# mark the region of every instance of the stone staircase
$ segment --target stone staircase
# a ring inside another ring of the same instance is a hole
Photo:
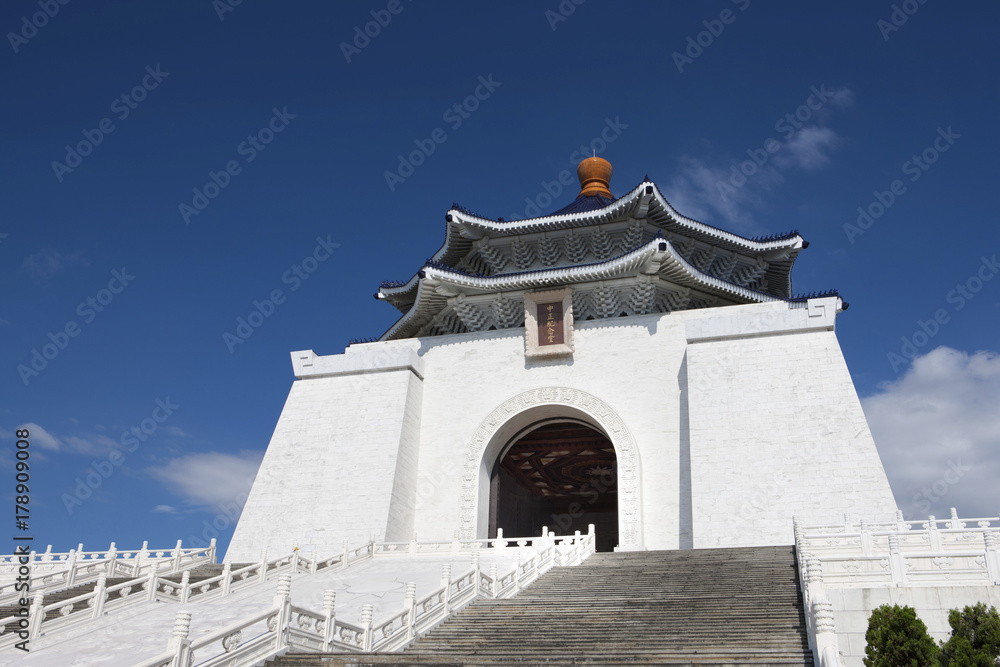
[[[811,665],[793,547],[742,548],[594,554],[581,566],[554,569],[513,599],[476,601],[398,654],[369,654],[287,655],[268,663],[270,667],[333,667],[343,665],[543,665],[581,664],[602,665]]]

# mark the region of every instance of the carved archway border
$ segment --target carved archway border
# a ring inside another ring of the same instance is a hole
[[[461,512],[461,530],[463,537],[471,540],[476,534],[480,467],[487,448],[502,426],[516,415],[528,409],[546,405],[563,405],[578,409],[590,416],[604,429],[615,449],[618,463],[619,521],[619,542],[622,549],[642,549],[640,524],[640,465],[635,441],[619,415],[604,401],[584,391],[565,387],[543,387],[522,392],[507,400],[495,409],[477,428],[467,449],[464,465]]]

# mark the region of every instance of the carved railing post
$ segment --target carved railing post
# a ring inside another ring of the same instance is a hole
[[[138,553],[136,554],[135,563],[135,570],[134,575],[139,576],[143,568],[144,568],[149,555],[148,548],[148,541],[143,541],[142,546]]]
[[[150,563],[148,576],[146,586],[146,601],[154,601],[156,597],[157,588],[159,584],[158,579],[158,573],[160,565],[160,561],[154,561]]]
[[[498,579],[498,569],[496,563],[491,563],[489,569],[489,576],[491,580],[490,589],[489,593],[492,598],[496,598],[499,590]]]
[[[866,520],[862,519],[860,521],[860,544],[863,555],[870,555],[872,551],[872,537]]]
[[[189,602],[190,590],[190,570],[185,570],[182,574],[180,589],[180,602],[185,603]]]
[[[29,610],[29,623],[28,627],[29,639],[36,638],[40,633],[40,628],[43,621],[45,612],[43,608],[44,602],[44,591],[38,591],[35,595]]]
[[[816,649],[820,659],[820,667],[838,667],[838,646],[834,620],[832,603],[824,597],[816,600],[813,605],[814,625],[816,636]]]
[[[413,531],[408,547],[408,552],[410,556],[415,556],[417,552],[417,533]]]
[[[343,569],[347,567],[347,565],[349,554],[349,546],[348,541],[346,538],[344,541],[342,559],[341,557],[340,569]]]
[[[416,635],[416,614],[417,612],[415,599],[416,599],[416,582],[407,582],[404,603],[404,608],[407,612],[406,621],[406,625],[407,639],[413,639]]]
[[[995,533],[986,530],[984,533],[986,564],[990,580],[995,584],[1000,585],[1000,551],[998,551],[997,537]]]
[[[191,613],[187,611],[181,611],[176,614],[171,638],[168,643],[168,651],[174,652],[174,658],[171,667],[190,667],[191,663],[191,642],[189,638],[190,625],[191,621]]]
[[[451,613],[450,601],[451,591],[450,585],[452,580],[452,568],[451,564],[444,564],[442,567],[442,573],[441,584],[444,588],[443,601],[446,615]]]
[[[472,552],[472,564],[474,571],[474,588],[475,596],[479,598],[481,585],[480,578],[481,574],[480,555],[479,551],[477,550]]]
[[[180,570],[181,566],[182,552],[181,553],[182,545],[182,540],[178,540],[176,544],[175,548],[172,553],[172,561],[171,572],[176,572]]]
[[[313,546],[312,557],[309,564],[309,573],[314,574],[318,571],[318,550],[315,549],[315,545],[311,545]]]
[[[278,586],[272,605],[278,609],[276,624],[274,630],[278,635],[278,639],[277,646],[284,647],[288,645],[288,628],[291,617],[291,596],[290,592],[291,584],[291,574],[282,574],[278,580]]]
[[[106,598],[107,576],[103,571],[98,577],[97,583],[94,590],[94,603],[93,607],[92,618],[98,618],[103,615]]]
[[[117,559],[117,551],[115,542],[111,542],[108,550],[104,555],[105,561],[105,571],[109,577],[113,577],[115,572],[115,567]]]
[[[897,530],[902,532],[908,530],[909,527],[905,520],[902,510],[896,510],[896,520]]]
[[[231,570],[232,566],[231,562],[227,560],[223,564],[221,587],[221,596],[227,596],[230,594],[232,583],[232,574]]]
[[[261,553],[259,571],[259,582],[262,583],[266,581],[267,573],[267,561],[268,553],[266,547]]]
[[[937,525],[936,519],[934,515],[930,515],[927,524],[929,545],[931,551],[936,552],[941,551],[941,537]]]
[[[888,536],[890,554],[889,555],[890,567],[892,575],[893,583],[897,587],[906,585],[906,574],[905,559],[899,548],[899,537],[893,533]]]
[[[507,544],[503,537],[503,529],[498,527],[496,539],[494,541],[494,548],[499,549],[506,548]]]
[[[70,550],[68,558],[68,568],[66,576],[66,581],[67,587],[74,587],[77,574],[77,566],[78,552],[74,550]]]
[[[333,651],[332,643],[335,635],[335,611],[336,591],[329,589],[324,590],[323,605],[323,610],[325,619],[324,624],[323,651]]]
[[[807,552],[805,557],[806,559],[806,586],[808,593],[810,599],[816,599],[823,596],[825,592],[822,571],[822,561],[815,555]]]
[[[372,648],[372,630],[373,608],[373,604],[365,604],[362,609],[361,626],[363,630],[362,647],[362,652],[371,652]]]
[[[293,544],[293,548],[289,563],[290,567],[290,574],[298,574],[299,552],[299,548],[297,542]]]
[[[514,594],[515,595],[520,591],[521,585],[520,579],[521,559],[521,554],[519,549],[515,554],[514,562],[514,572],[513,576]]]

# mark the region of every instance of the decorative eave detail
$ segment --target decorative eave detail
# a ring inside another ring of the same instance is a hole
[[[784,300],[772,295],[723,280],[705,273],[688,263],[671,243],[663,237],[657,237],[628,252],[605,261],[573,266],[525,271],[494,276],[476,276],[430,260],[415,277],[416,297],[411,307],[379,340],[386,340],[409,337],[447,306],[448,299],[466,295],[499,293],[557,287],[641,274],[656,276],[679,286],[696,289],[741,303],[754,303]]]
[[[767,256],[770,267],[768,273],[774,290],[780,285],[786,295],[791,293],[790,271],[798,253],[808,245],[797,232],[754,238],[747,238],[683,216],[672,207],[649,177],[626,195],[602,207],[591,210],[557,214],[515,221],[494,220],[476,214],[456,204],[451,207],[446,215],[446,236],[443,246],[428,260],[428,264],[453,266],[472,251],[474,242],[487,237],[497,238],[589,227],[632,218],[645,221],[666,233],[673,233],[727,250],[750,256]],[[416,303],[419,275],[414,275],[406,282],[384,282],[375,297],[389,302],[405,313]]]
[[[666,231],[676,231],[685,235],[729,245],[752,254],[758,254],[779,250],[799,250],[803,248],[804,240],[796,231],[762,238],[747,238],[683,216],[673,208],[652,181],[646,180],[627,194],[604,207],[590,211],[551,215],[514,221],[494,220],[480,216],[454,204],[448,212],[450,227],[454,226],[463,238],[478,239],[484,235],[505,236],[595,225],[630,216],[639,219],[645,219],[651,215],[655,218],[653,222]],[[670,229],[659,222],[676,224],[677,229]],[[448,242],[437,254],[442,254],[447,250]]]

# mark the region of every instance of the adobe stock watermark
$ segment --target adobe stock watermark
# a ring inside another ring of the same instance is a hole
[[[75,478],[76,486],[71,492],[65,492],[60,496],[68,514],[72,515],[76,507],[82,505],[125,462],[126,457],[120,450],[114,449],[108,455],[106,461],[93,461],[84,476]],[[169,419],[180,406],[172,402],[169,396],[164,399],[156,398],[154,407],[149,417],[145,418],[136,426],[132,427],[121,436],[120,441],[124,449],[129,453],[136,451],[140,444],[156,433],[160,425]]]
[[[69,4],[70,0],[38,0],[37,4],[41,11],[34,12],[30,17],[22,16],[19,32],[8,32],[7,36],[15,54],[19,53],[21,47],[25,45],[38,34],[38,31],[48,25],[49,21],[59,13],[61,7]]]
[[[239,160],[231,159],[217,172],[210,170],[208,174],[208,180],[201,188],[197,187],[192,188],[193,196],[190,204],[182,201],[177,207],[185,224],[189,224],[193,216],[198,216],[230,184],[233,178],[242,173],[243,165]],[[276,107],[272,109],[272,116],[264,126],[237,145],[234,151],[242,157],[245,163],[249,164],[272,143],[277,135],[282,132],[297,115],[289,113],[286,106],[280,110]]]
[[[932,508],[932,504],[941,500],[953,486],[957,484],[972,467],[963,465],[959,458],[954,461],[947,461],[947,468],[940,478],[933,482],[930,486],[926,486],[913,496],[911,504],[918,512],[917,516],[927,516]]]
[[[31,350],[29,363],[17,365],[17,371],[25,387],[32,379],[39,376],[69,345],[71,339],[77,337],[82,331],[81,325],[74,319],[70,319],[65,325],[54,333],[48,332],[49,341]],[[127,268],[123,267],[119,270],[112,270],[107,286],[80,302],[75,311],[85,325],[93,322],[99,313],[103,312],[126,287],[134,280],[135,276],[128,273]]]
[[[952,321],[948,308],[938,308],[927,321],[918,319],[916,328],[911,335],[901,337],[901,349],[897,352],[888,352],[887,360],[894,371],[898,372],[899,368],[915,358],[921,348],[927,345],[939,332],[942,326]],[[993,253],[991,257],[982,256],[980,265],[968,279],[955,285],[945,296],[946,303],[951,304],[953,312],[958,312],[982,290],[985,284],[994,278],[1000,271],[997,255]]]
[[[728,202],[728,197],[747,184],[748,180],[760,172],[774,154],[779,152],[814,115],[828,103],[831,99],[835,99],[840,91],[828,91],[823,83],[818,88],[814,85],[810,87],[810,95],[792,112],[786,113],[775,122],[774,129],[782,134],[785,143],[770,137],[763,141],[762,148],[748,149],[746,152],[750,159],[731,166],[731,174],[726,181],[718,180],[715,185],[723,201]]]
[[[926,4],[927,0],[905,0],[901,3],[891,5],[891,10],[888,20],[884,19],[880,19],[876,22],[876,26],[882,35],[884,41],[888,41],[891,35],[905,25],[911,16],[917,13],[922,5]]]
[[[72,145],[65,145],[66,153],[63,162],[56,160],[51,163],[57,181],[61,183],[65,176],[81,165],[84,158],[93,153],[94,149],[102,143],[105,136],[117,129],[111,117],[105,117],[96,123],[95,129],[82,129],[83,139]],[[162,71],[159,64],[154,67],[148,65],[145,69],[146,73],[138,84],[114,99],[110,105],[110,111],[119,121],[123,121],[147,98],[148,94],[157,88],[170,73]]]
[[[352,62],[352,57],[358,55],[371,44],[372,40],[379,36],[384,28],[388,27],[394,17],[402,13],[405,8],[400,0],[389,0],[385,9],[371,10],[370,14],[373,20],[365,22],[363,26],[355,25],[353,32],[353,40],[349,43],[344,41],[340,42],[339,46],[348,64]]]
[[[392,192],[409,177],[434,153],[438,145],[444,143],[448,138],[448,133],[442,128],[438,127],[431,132],[428,138],[413,140],[416,148],[406,155],[398,154],[399,163],[394,171],[385,171],[384,175],[388,188]],[[489,73],[488,77],[478,76],[478,84],[471,94],[445,110],[442,115],[443,121],[448,124],[453,132],[458,130],[480,106],[481,102],[488,100],[502,83],[493,79],[493,75]]]
[[[684,72],[684,67],[691,64],[705,52],[723,33],[726,26],[734,23],[738,15],[733,10],[726,8],[721,11],[718,18],[702,20],[702,23],[706,29],[699,32],[694,36],[687,36],[686,45],[683,53],[675,50],[672,54],[672,59],[680,74]],[[738,7],[741,12],[746,10],[750,5],[750,0],[730,0]]]
[[[236,8],[242,4],[243,0],[213,0],[212,7],[215,11],[221,23],[224,22],[227,13],[233,12]]]
[[[555,31],[560,23],[564,22],[575,12],[577,7],[583,4],[587,0],[561,0],[554,11],[550,9],[545,11],[544,15],[552,30]]]
[[[274,313],[279,306],[285,303],[287,296],[281,288],[275,288],[262,300],[252,300],[253,308],[245,317],[241,316],[236,318],[236,326],[233,333],[227,331],[222,334],[222,340],[231,354],[235,351],[236,347],[246,342]],[[295,292],[317,271],[321,264],[330,258],[334,249],[340,247],[339,243],[332,242],[329,235],[325,238],[317,237],[317,243],[312,252],[299,262],[294,264],[281,274],[281,283],[290,286],[289,292]]]
[[[588,157],[603,154],[607,147],[617,139],[628,126],[620,121],[620,117],[616,116],[614,120],[605,117],[605,125],[597,135],[587,144],[583,144],[571,153],[568,159],[571,168],[560,171],[552,182],[541,180],[541,190],[534,196],[525,198],[526,206],[522,214],[511,214],[508,220],[515,220],[540,216],[543,210],[552,205],[563,192],[564,187],[571,187],[575,182],[575,170],[580,161]]]
[[[897,200],[901,196],[907,192],[907,187],[903,180],[895,178],[885,191],[873,190],[873,200],[866,206],[859,206],[857,210],[858,216],[855,223],[844,223],[843,228],[850,244],[854,244],[857,237],[862,235],[874,225]],[[938,127],[936,139],[919,154],[915,154],[901,166],[902,175],[909,176],[909,182],[915,182],[936,163],[942,154],[950,149],[961,135],[952,131],[952,125],[945,129]]]

